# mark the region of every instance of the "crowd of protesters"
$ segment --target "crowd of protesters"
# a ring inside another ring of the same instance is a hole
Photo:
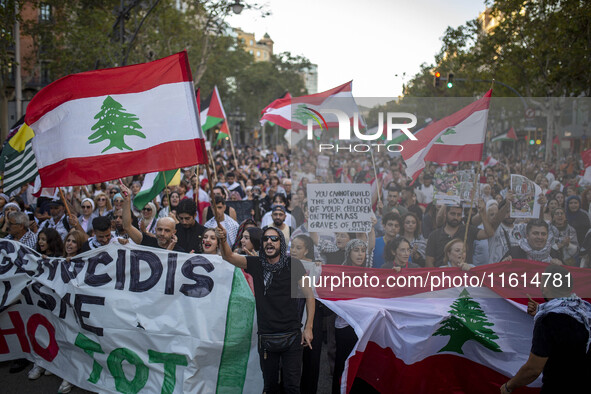
[[[0,236],[19,241],[45,255],[70,257],[112,243],[143,245],[191,253],[220,254],[228,261],[261,277],[261,284],[254,278],[258,314],[261,297],[256,291],[272,291],[273,275],[280,279],[278,272],[255,269],[257,257],[284,265],[287,253],[295,259],[323,264],[347,265],[399,271],[419,267],[457,267],[468,271],[474,266],[518,259],[530,259],[562,266],[591,267],[591,184],[585,185],[581,161],[574,157],[548,162],[534,156],[525,160],[499,154],[497,165],[480,170],[474,163],[440,165],[429,162],[415,182],[406,176],[402,158],[385,154],[376,156],[374,163],[368,155],[344,152],[329,155],[329,166],[320,168],[316,148],[310,144],[289,151],[284,146],[268,151],[252,147],[237,149],[237,157],[222,149],[217,151],[211,167],[213,178],[208,180],[204,165],[182,169],[181,179],[176,186],[170,186],[142,208],[132,203],[142,187],[143,175],[104,183],[63,189],[64,195],[50,191],[35,199],[27,185],[9,196],[0,192]],[[300,360],[293,369],[290,359],[285,358],[284,380],[286,392],[317,392],[321,343],[326,342],[333,378],[333,392],[338,392],[345,361],[357,339],[353,330],[345,321],[317,302],[305,305],[314,311],[305,324],[304,352],[292,352]],[[368,183],[372,185],[373,228],[369,233],[310,233],[307,226],[308,212],[306,186],[311,183]],[[434,195],[433,179],[438,174],[459,170],[479,171],[480,198],[470,214],[470,207],[437,205]],[[541,187],[543,193],[537,200],[542,206],[540,217],[525,220],[510,218],[510,204],[515,198],[510,189],[510,174],[524,175]],[[265,387],[274,392],[279,374],[271,362],[261,362],[265,378]],[[40,378],[44,370],[35,365],[29,372],[29,379]],[[59,392],[69,392],[73,386],[64,380]],[[303,372],[300,383],[297,370],[303,358]],[[301,321],[304,309],[301,304],[297,309]]]

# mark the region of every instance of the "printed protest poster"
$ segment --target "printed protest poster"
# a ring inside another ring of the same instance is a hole
[[[433,182],[434,188],[434,201],[439,205],[447,205],[458,206],[460,202],[460,184],[457,172],[453,173],[435,173]]]
[[[153,248],[113,244],[81,254],[70,260],[62,258],[47,258],[17,242],[0,239],[0,361],[26,358],[81,388],[100,393],[168,393],[261,392],[263,387],[257,348],[257,332],[254,297],[241,270],[222,260],[221,256],[188,254]]]
[[[370,231],[372,227],[371,216],[372,218],[371,201],[371,185],[367,184],[347,184],[336,183],[332,184],[307,184],[308,208],[309,217],[308,224],[308,230],[311,232],[320,232],[324,231],[339,232],[366,233]]]
[[[511,174],[511,189],[515,196],[515,201],[511,203],[510,218],[539,218],[541,206],[537,201],[542,192],[541,188],[527,177],[515,174]]]

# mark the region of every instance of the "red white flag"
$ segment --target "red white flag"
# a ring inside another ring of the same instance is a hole
[[[527,312],[527,293],[538,302],[543,302],[540,286],[531,281],[524,288],[522,278],[543,280],[541,275],[549,264],[531,261],[514,260],[472,268],[468,273],[455,267],[437,269],[404,269],[398,274],[390,270],[324,265],[320,277],[315,280],[317,293],[322,302],[348,323],[356,332],[358,340],[347,361],[341,380],[341,393],[349,392],[356,377],[360,378],[381,393],[498,393],[501,385],[516,374],[530,354],[534,320]],[[588,295],[591,291],[591,272],[586,269],[569,267],[577,293]],[[542,377],[518,391],[525,393],[539,392]],[[364,278],[371,278],[372,286],[354,285],[364,282]],[[442,279],[444,272],[448,280],[437,283],[434,279]],[[471,283],[456,288],[453,283]],[[327,287],[319,287],[318,283],[325,283]],[[510,277],[514,286],[507,285]],[[434,284],[434,291],[430,291],[430,284]],[[330,285],[338,286],[330,292]],[[342,278],[341,285],[336,284]]]
[[[207,158],[203,135],[198,120],[197,107],[190,69],[186,51],[153,62],[124,67],[92,71],[66,76],[42,89],[28,105],[25,121],[34,131],[33,147],[43,187],[49,187],[90,184],[137,174],[168,170],[207,162]]]
[[[425,165],[425,160],[443,164],[458,161],[481,161],[486,131],[487,120],[492,90],[489,90],[482,98],[455,113],[429,125],[414,134],[417,140],[407,140],[401,143],[403,147],[401,154],[407,165],[406,174],[416,180]]]
[[[260,122],[263,124],[268,121],[287,129],[298,130],[302,130],[307,128],[307,119],[314,115],[315,111],[319,111],[323,108],[337,109],[347,114],[352,122],[355,113],[360,113],[352,94],[352,81],[344,84],[324,92],[292,98],[292,97],[275,100],[263,110],[264,112]],[[337,117],[333,115],[324,115],[324,121],[320,124],[329,128],[340,126]],[[309,112],[304,113],[300,118],[299,111],[304,105]],[[363,125],[363,120],[359,119],[360,124]]]
[[[591,167],[591,149],[589,149],[584,151],[583,151],[581,155],[584,165],[585,168]]]
[[[483,168],[492,167],[494,167],[497,163],[498,165],[498,160],[497,160],[491,156],[488,156],[483,163]]]

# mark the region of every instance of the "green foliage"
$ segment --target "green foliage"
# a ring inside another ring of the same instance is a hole
[[[20,15],[17,15],[15,5],[19,3],[14,0],[8,0],[0,2],[0,89],[4,88],[6,84],[13,67],[14,59],[10,52],[14,46],[14,26],[18,17],[20,21]]]
[[[524,96],[588,96],[591,92],[591,2],[554,0],[524,2],[520,0],[496,0],[489,3],[491,15],[500,23],[487,33],[477,19],[455,29],[448,27],[442,39],[442,48],[436,56],[434,64],[421,66],[421,71],[409,82],[405,95],[422,97],[435,96],[478,96],[488,89],[488,84],[474,81],[495,79],[513,87]],[[452,70],[457,78],[463,78],[467,81],[456,81],[452,89],[435,89],[432,83],[434,70],[439,70],[443,76]],[[515,96],[510,91],[499,85],[495,85],[496,96]]]

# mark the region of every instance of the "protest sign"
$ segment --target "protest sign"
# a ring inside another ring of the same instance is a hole
[[[312,232],[325,231],[342,232],[365,233],[369,232],[372,226],[371,217],[372,212],[371,207],[371,186],[367,184],[307,184],[308,208],[309,217],[308,226],[308,230]]]
[[[511,174],[511,189],[515,196],[515,201],[511,202],[510,217],[513,218],[539,218],[541,206],[537,201],[538,197],[542,194],[541,188],[526,177],[519,175]]]
[[[453,172],[454,173],[435,173],[434,178],[434,200],[439,205],[447,205],[458,206],[460,202],[459,191],[459,186],[460,186],[457,173]]]
[[[69,260],[62,258],[47,258],[17,242],[1,239],[0,244],[0,301],[0,361],[25,357],[79,387],[89,390],[109,393],[122,392],[178,393],[215,392],[261,392],[263,387],[257,351],[256,325],[254,297],[242,272],[215,255],[193,255],[146,247],[131,247],[113,244],[87,252]]]

